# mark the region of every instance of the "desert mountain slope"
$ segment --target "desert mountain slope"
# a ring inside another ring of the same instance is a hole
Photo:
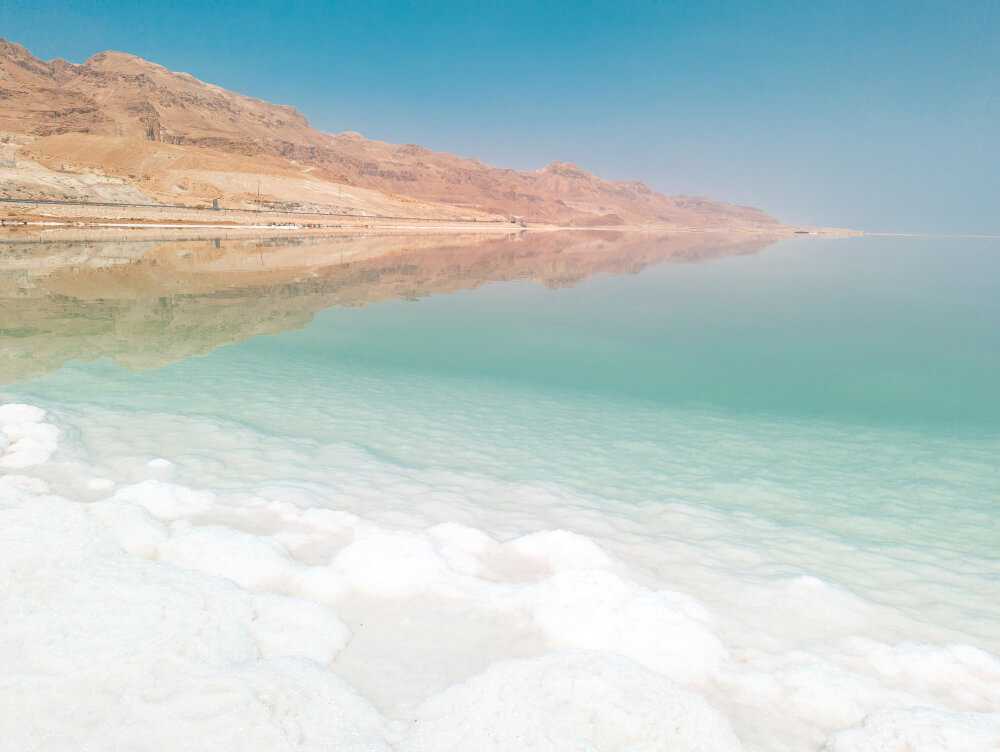
[[[571,164],[556,162],[534,173],[495,168],[473,160],[410,145],[395,145],[363,138],[358,133],[327,134],[314,129],[296,109],[240,95],[123,52],[103,52],[78,65],[59,60],[41,61],[21,46],[0,39],[0,135],[18,147],[22,156],[47,170],[98,173],[126,182],[156,201],[204,201],[216,198],[239,206],[262,201],[287,206],[396,210],[410,202],[412,210],[435,216],[518,216],[530,220],[576,225],[659,224],[697,228],[776,228],[776,221],[758,210],[705,200],[662,196],[639,182],[607,182]],[[383,197],[381,209],[369,208],[376,194]]]

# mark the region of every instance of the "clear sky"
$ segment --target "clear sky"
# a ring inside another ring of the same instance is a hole
[[[80,62],[104,48],[127,51],[241,92],[295,106],[324,131],[357,130],[370,137],[425,145],[516,168],[537,168],[554,159],[572,161],[607,178],[640,178],[658,190],[705,195],[759,206],[786,220],[878,230],[1000,233],[1000,0],[917,0],[612,2],[521,1],[491,2],[303,2],[99,0],[0,0],[0,36],[23,43],[38,56]]]

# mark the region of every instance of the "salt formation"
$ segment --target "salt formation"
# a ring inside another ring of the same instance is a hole
[[[972,714],[956,714],[921,708],[882,711],[867,718],[862,726],[836,734],[828,747],[831,752],[882,752],[900,750],[908,752],[937,752],[941,750],[994,750],[1000,748],[1000,713],[988,715]]]
[[[664,676],[645,670],[630,661],[594,653],[555,653],[537,659],[500,662],[471,680],[432,697],[418,709],[415,729],[402,745],[404,751],[515,750],[534,751],[582,749],[648,751],[677,749],[695,752],[734,752],[742,748],[725,719],[699,696],[681,690]]]
[[[56,417],[29,405],[0,406],[0,547],[0,747],[13,750],[142,749],[466,750],[829,750],[833,752],[984,752],[1000,745],[1000,659],[984,648],[960,642],[964,634],[931,628],[818,577],[777,569],[770,578],[750,578],[739,566],[704,568],[705,557],[744,562],[759,555],[738,541],[725,517],[683,506],[637,522],[624,511],[606,512],[579,496],[416,468],[404,469],[345,446],[341,460],[354,474],[338,474],[329,453],[324,476],[307,442],[296,448],[233,426],[216,428],[256,460],[199,488],[184,480],[186,463],[206,480],[226,466],[200,449],[152,463],[132,446],[74,441],[82,427],[110,438],[120,417],[96,411]],[[517,518],[468,501],[479,493],[500,500],[530,493],[540,502]],[[169,435],[196,436],[195,426],[170,416],[146,427],[169,446]],[[699,534],[712,543],[694,551]]]
[[[330,612],[318,605],[248,592],[221,578],[210,577],[128,555],[85,506],[48,494],[45,487],[19,475],[2,478],[2,622],[0,649],[5,664],[0,692],[0,738],[4,749],[63,750],[90,748],[233,750],[281,749],[295,739],[300,749],[386,750],[384,723],[376,710],[324,667],[348,640],[347,628]]]
[[[8,404],[0,407],[0,468],[22,468],[44,463],[56,449],[59,435],[57,427],[44,421],[45,411],[29,405]]]

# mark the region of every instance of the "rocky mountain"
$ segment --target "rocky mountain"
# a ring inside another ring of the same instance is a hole
[[[155,201],[182,203],[217,199],[238,206],[263,203],[292,207],[376,210],[374,196],[389,197],[390,207],[415,202],[413,209],[437,216],[516,216],[532,221],[581,226],[651,224],[698,228],[776,228],[778,222],[758,210],[706,200],[659,195],[640,182],[605,181],[569,163],[555,162],[536,172],[518,172],[410,144],[396,145],[367,139],[355,133],[326,134],[313,128],[298,110],[237,94],[123,52],[103,52],[78,65],[61,60],[42,61],[18,44],[0,40],[0,139],[16,147],[21,158],[43,169],[69,174],[99,174],[127,184]]]

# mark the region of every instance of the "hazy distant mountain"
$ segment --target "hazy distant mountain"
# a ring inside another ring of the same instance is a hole
[[[703,199],[660,195],[639,182],[607,182],[569,163],[555,162],[536,172],[517,172],[413,145],[395,145],[363,138],[358,133],[327,134],[313,129],[297,110],[240,95],[125,53],[101,52],[79,66],[60,60],[40,61],[21,46],[0,39],[0,135],[22,160],[22,175],[9,178],[5,193],[17,196],[48,189],[55,195],[75,195],[108,178],[101,191],[131,190],[160,202],[195,203],[218,198],[236,207],[262,203],[290,208],[341,208],[375,212],[402,209],[440,217],[498,215],[575,225],[662,224],[690,227],[776,227],[776,221],[758,210]],[[72,176],[90,174],[85,184]]]

